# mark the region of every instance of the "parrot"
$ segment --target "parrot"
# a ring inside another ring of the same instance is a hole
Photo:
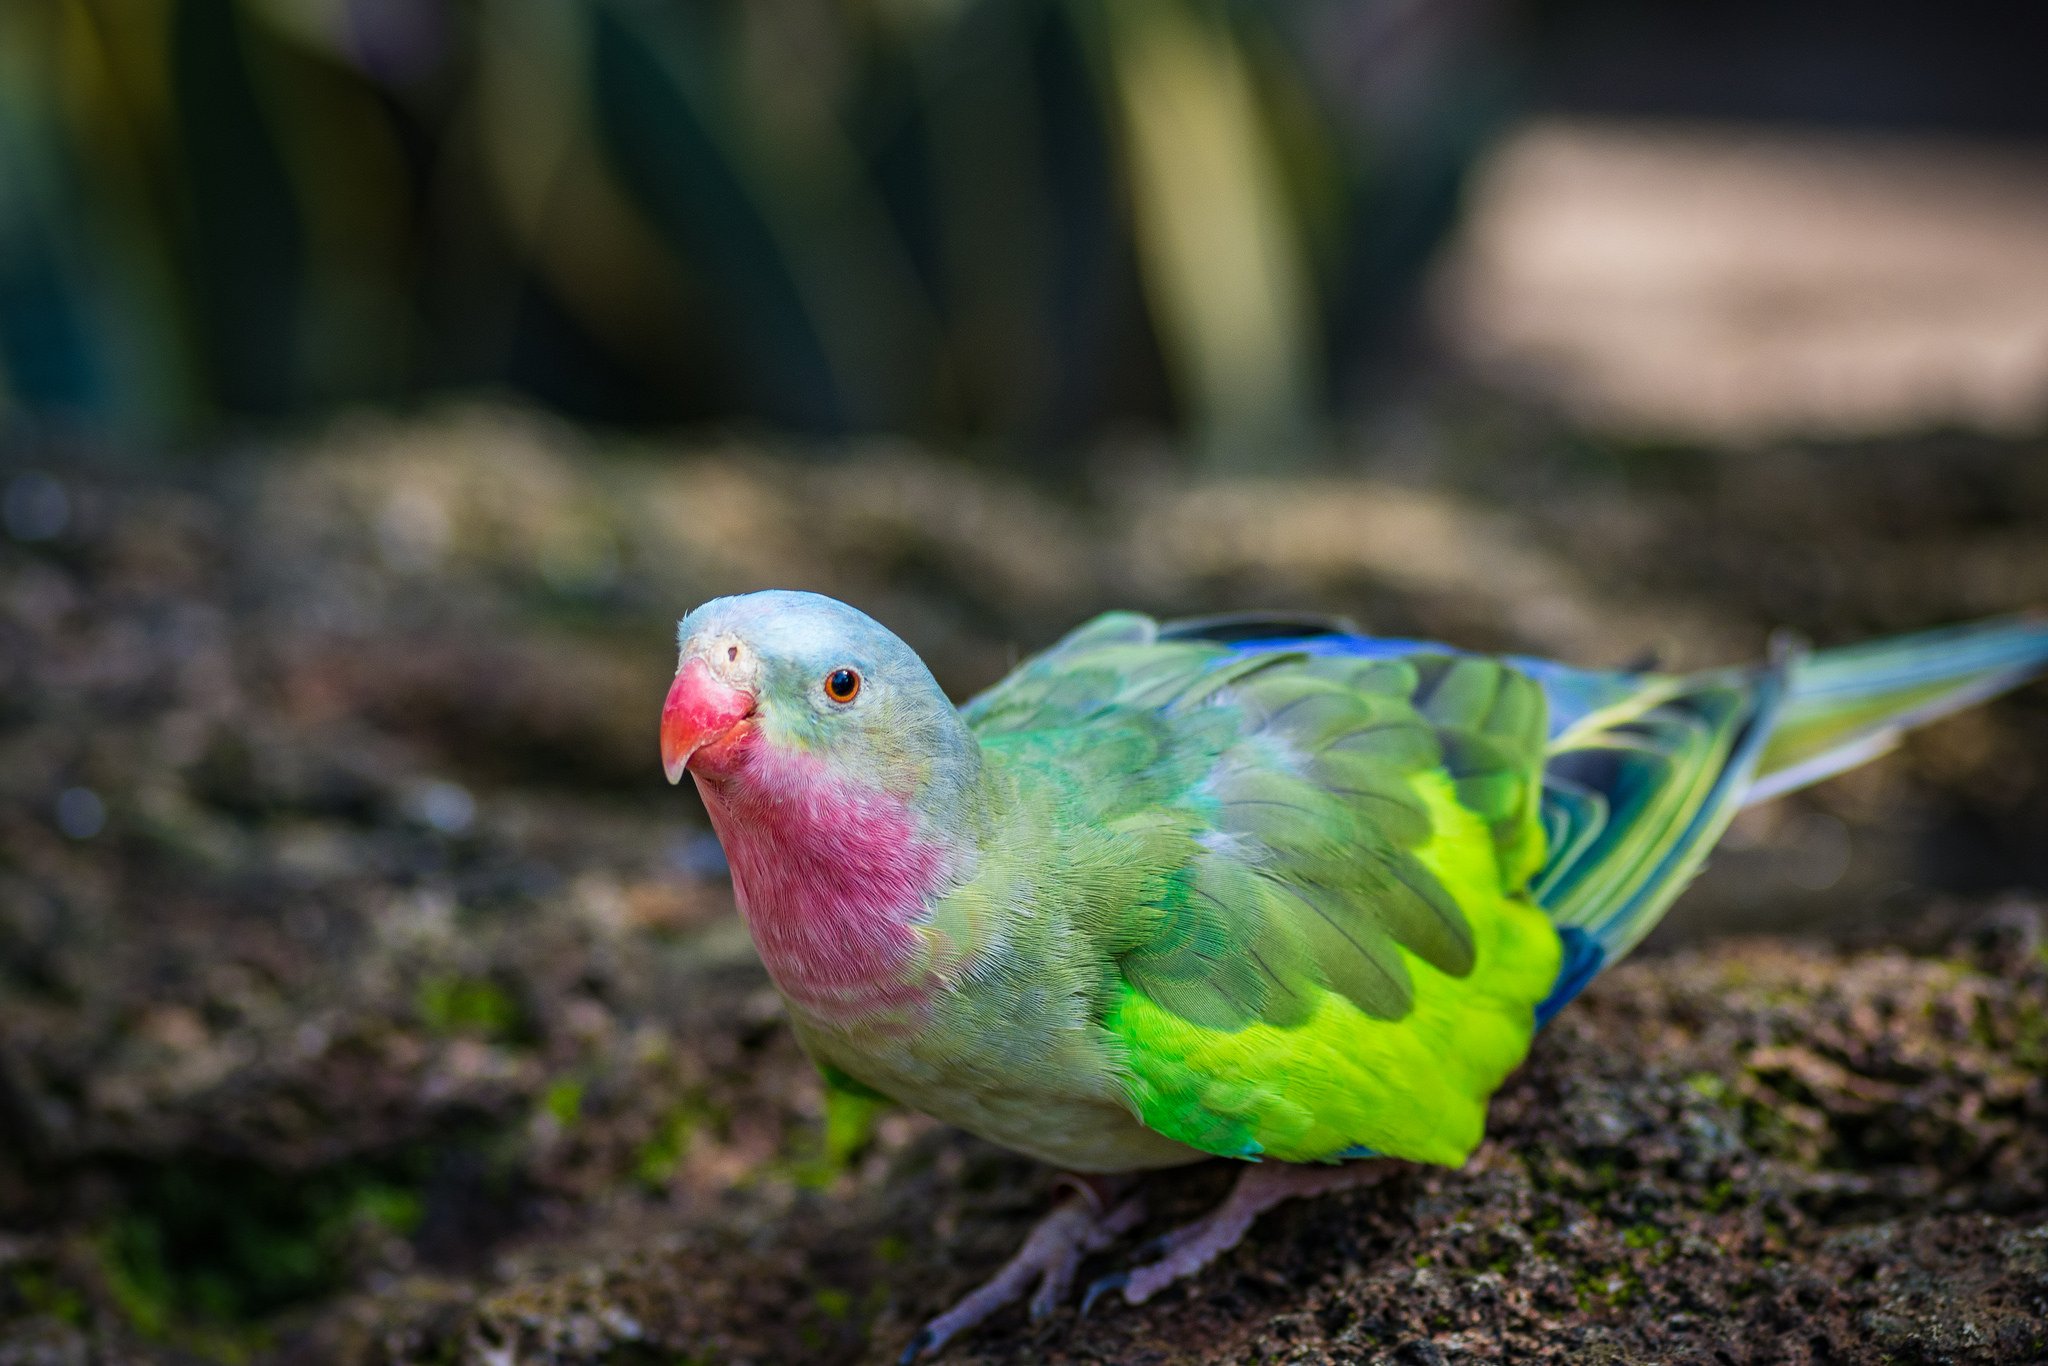
[[[1482,1141],[1489,1097],[1524,1059],[1539,1028],[1648,933],[1697,871],[1737,811],[1861,764],[1897,744],[1904,731],[2024,683],[2048,668],[2048,615],[2017,616],[1818,653],[1781,633],[1763,663],[1686,673],[1598,669],[1366,634],[1342,618],[1257,612],[1174,621],[1118,610],[1088,621],[959,707],[909,646],[865,613],[822,594],[774,589],[710,600],[680,620],[678,665],[659,720],[662,763],[671,784],[690,773],[728,862],[736,903],[801,1045],[832,1088],[900,1103],[1061,1170],[1061,1194],[1007,1265],[911,1339],[903,1361],[931,1353],[1029,1291],[1033,1318],[1065,1304],[1080,1264],[1144,1221],[1143,1174],[1220,1157],[1240,1163],[1236,1184],[1211,1213],[1148,1244],[1145,1262],[1091,1283],[1081,1312],[1105,1293],[1139,1304],[1227,1251],[1277,1202],[1381,1181],[1403,1162],[1460,1166]]]

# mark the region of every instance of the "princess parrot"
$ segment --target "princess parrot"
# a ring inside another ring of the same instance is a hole
[[[2015,618],[1812,655],[1784,645],[1767,664],[1684,675],[1601,671],[1361,634],[1343,622],[1295,616],[1243,616],[1163,623],[1128,611],[1098,616],[957,710],[910,647],[858,610],[817,594],[774,590],[709,601],[681,621],[679,666],[660,721],[666,776],[692,774],[730,865],[736,899],[798,1038],[830,1083],[873,1091],[1075,1174],[1074,1188],[1003,1271],[911,1342],[908,1361],[1038,1284],[1034,1313],[1058,1305],[1080,1260],[1142,1217],[1128,1174],[1221,1156],[1248,1163],[1236,1190],[1211,1217],[1167,1236],[1159,1260],[1100,1283],[1136,1302],[1235,1243],[1259,1211],[1286,1197],[1374,1179],[1392,1159],[1457,1166],[1481,1141],[1489,1096],[1524,1058],[1537,1028],[1648,931],[1692,877],[1736,810],[1856,765],[1890,747],[1904,729],[2015,686],[2048,666],[2048,618]]]

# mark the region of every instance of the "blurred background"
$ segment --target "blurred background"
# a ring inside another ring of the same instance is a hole
[[[487,389],[610,426],[746,423],[813,437],[889,431],[1058,473],[1106,431],[1173,432],[1208,464],[1253,469],[1294,462],[1400,385],[1403,364],[1434,348],[1636,428],[1720,436],[1954,425],[2005,431],[2039,426],[2048,401],[2048,162],[2048,101],[2031,66],[2048,24],[2032,7],[1967,0],[1932,15],[1908,3],[1608,3],[1603,0],[1139,0],[1110,6],[1063,0],[14,0],[0,17],[0,398],[11,420],[170,440],[333,409]]]
[[[1827,645],[2048,603],[2048,9],[1993,3],[1544,0],[0,0],[0,1362],[505,1360],[830,1362],[892,1359],[927,1300],[1000,1253],[1043,1194],[1035,1168],[900,1114],[855,1154],[830,1146],[819,1093],[754,959],[693,793],[662,784],[653,741],[679,614],[714,594],[793,585],[846,597],[899,631],[963,699],[1097,610],[1323,609],[1383,631],[1603,665],[1700,666],[1756,657],[1781,625]],[[2038,686],[1914,737],[1897,756],[1744,816],[1646,954],[1763,932],[1949,954],[1979,930],[2036,963],[2048,864],[2048,691]],[[1951,1192],[1981,1151],[1904,1103],[1892,1147],[1770,1126],[1802,1093],[1744,1072],[1730,1133],[1853,1187],[1871,1161]],[[2026,1131],[2012,1084],[1982,1123]]]

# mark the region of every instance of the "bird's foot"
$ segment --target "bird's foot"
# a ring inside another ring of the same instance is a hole
[[[1065,1299],[1083,1257],[1101,1249],[1144,1219],[1142,1199],[1136,1196],[1113,1203],[1128,1183],[1103,1177],[1063,1177],[1070,1191],[1037,1225],[1016,1254],[992,1278],[923,1328],[900,1357],[900,1366],[906,1366],[924,1353],[936,1353],[951,1337],[982,1322],[998,1309],[1020,1298],[1035,1279],[1037,1286],[1028,1308],[1033,1321],[1047,1316]]]
[[[1373,1184],[1392,1174],[1395,1164],[1383,1158],[1335,1165],[1300,1165],[1270,1161],[1245,1166],[1230,1194],[1207,1216],[1171,1231],[1150,1245],[1158,1259],[1131,1270],[1102,1278],[1090,1285],[1084,1298],[1083,1313],[1104,1293],[1120,1289],[1127,1303],[1139,1305],[1175,1281],[1196,1272],[1240,1241],[1258,1215],[1289,1198],[1311,1196]]]

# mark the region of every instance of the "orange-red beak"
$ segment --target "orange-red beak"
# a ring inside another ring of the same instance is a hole
[[[717,742],[754,711],[755,697],[716,678],[703,660],[692,658],[677,673],[666,700],[661,719],[660,736],[664,772],[671,783],[678,783],[694,756],[706,746]]]

